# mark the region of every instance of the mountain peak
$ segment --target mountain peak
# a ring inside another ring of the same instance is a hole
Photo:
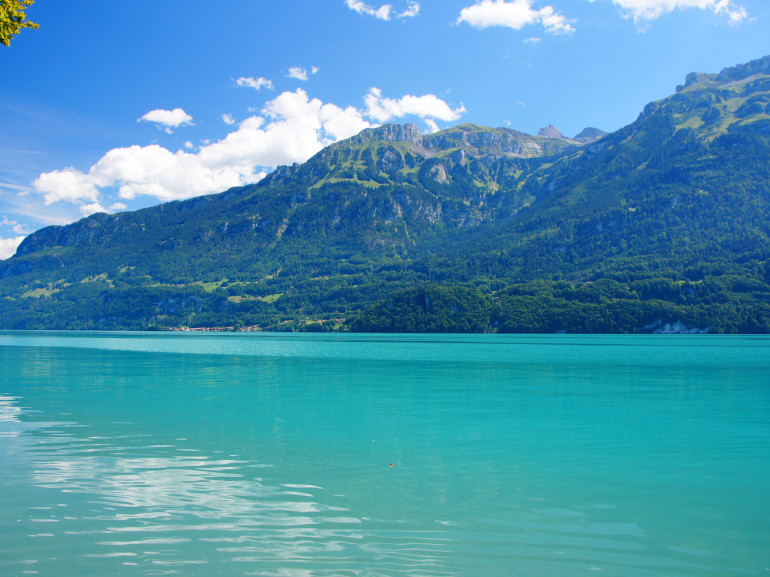
[[[591,143],[607,135],[608,133],[600,129],[593,127],[586,127],[578,134],[573,139],[583,143]]]
[[[550,124],[546,127],[542,128],[538,131],[538,136],[550,138],[561,139],[566,139],[562,134],[554,125]]]

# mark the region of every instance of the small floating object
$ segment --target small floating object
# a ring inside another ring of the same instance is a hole
[[[390,465],[389,463],[389,467],[394,467],[395,465],[391,463]]]

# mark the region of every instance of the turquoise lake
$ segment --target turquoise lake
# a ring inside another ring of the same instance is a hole
[[[0,332],[0,576],[35,575],[58,577],[163,575],[303,577],[358,576],[574,577],[579,576],[653,577],[770,575],[770,336],[364,335]]]

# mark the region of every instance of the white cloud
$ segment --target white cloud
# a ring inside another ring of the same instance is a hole
[[[308,73],[306,69],[299,67],[291,67],[286,77],[296,79],[302,81],[308,81]]]
[[[247,77],[241,77],[234,81],[238,86],[243,87],[249,87],[254,89],[258,91],[264,88],[271,90],[274,89],[272,81],[261,77],[257,78]]]
[[[182,199],[222,191],[228,188],[260,181],[269,169],[278,165],[305,161],[325,146],[392,119],[413,116],[421,117],[432,132],[439,129],[436,121],[455,121],[466,111],[464,107],[453,109],[444,101],[434,95],[406,95],[400,98],[384,98],[380,89],[372,88],[364,99],[365,107],[342,107],[310,97],[303,89],[283,93],[266,103],[258,113],[244,120],[222,140],[205,144],[195,151],[182,149],[174,152],[158,145],[122,147],[110,150],[85,173],[72,168],[41,174],[33,183],[34,189],[44,196],[46,204],[64,200],[76,204],[84,215],[99,211],[111,212],[127,208],[124,203],[114,203],[107,208],[112,194],[124,199],[132,199],[138,196],[151,196],[163,201]]]
[[[394,14],[394,10],[393,6],[389,4],[385,4],[377,8],[371,6],[360,0],[345,0],[346,4],[348,8],[361,14],[373,16],[381,20],[387,21],[391,20],[394,15],[398,18],[403,18],[414,17],[418,15],[420,10],[420,4],[414,0],[407,0],[407,7],[401,12]]]
[[[223,114],[222,117],[224,123],[228,125],[234,125],[235,121],[232,115],[230,114]]]
[[[93,204],[82,205],[78,208],[83,216],[86,217],[96,213],[108,212],[100,203],[91,203]]]
[[[126,210],[128,205],[118,202],[111,204],[109,208],[106,208],[96,201],[96,203],[86,204],[79,206],[79,210],[84,217],[86,217],[96,213],[112,213],[121,210]]]
[[[504,0],[482,0],[473,5],[462,9],[457,23],[466,22],[472,26],[481,29],[494,26],[502,26],[519,30],[525,26],[540,23],[549,33],[570,33],[575,31],[566,17],[555,11],[552,6],[546,6],[538,10],[532,8],[533,0],[515,0],[508,2]]]
[[[418,2],[411,0],[407,0],[408,8],[396,16],[400,18],[415,17],[419,14],[420,9],[420,5]]]
[[[310,72],[306,69],[302,67],[290,67],[287,74],[287,78],[291,78],[299,80],[304,82],[308,80],[310,74],[317,74],[320,70],[317,66],[312,66]]]
[[[659,17],[679,9],[694,8],[713,11],[715,14],[727,16],[731,23],[737,24],[749,17],[745,8],[735,4],[733,0],[612,0],[614,4],[620,7],[626,17],[633,18],[635,22],[654,20]]]
[[[438,132],[439,128],[437,124],[434,120],[430,118],[426,118],[425,121],[428,126],[428,132],[432,134]]]
[[[152,122],[164,128],[169,133],[180,126],[187,125],[192,123],[193,118],[180,108],[172,110],[157,109],[150,111],[138,119],[138,121]]]
[[[0,238],[0,259],[5,259],[9,258],[15,254],[16,250],[21,243],[25,237],[23,236],[19,236],[11,238]]]
[[[110,151],[92,167],[86,177],[90,183],[101,188],[119,186],[119,197],[126,199],[132,199],[139,195],[153,196],[164,201],[190,197],[209,193],[216,190],[222,190],[242,183],[238,177],[243,171],[243,160],[240,164],[233,158],[233,168],[221,168],[214,166],[209,166],[198,157],[207,149],[205,148],[197,155],[182,151],[174,153],[165,148],[155,145],[142,147],[136,146],[114,149]],[[252,174],[250,168],[246,172]]]
[[[364,120],[361,112],[356,108],[349,106],[343,109],[333,104],[324,104],[320,111],[319,118],[326,133],[331,141],[337,141],[357,134],[363,130],[373,126],[368,121]]]
[[[399,99],[384,98],[380,89],[372,87],[364,100],[367,107],[365,115],[379,122],[386,122],[394,118],[400,118],[410,115],[414,115],[424,119],[436,119],[446,121],[455,121],[466,111],[464,106],[453,110],[446,102],[433,95],[426,95],[420,96],[406,95]],[[435,126],[435,123],[431,127]]]
[[[358,0],[346,0],[346,4],[348,8],[359,13],[374,16],[379,19],[387,21],[391,19],[392,5],[386,4],[379,8],[375,8],[366,4],[362,1]]]
[[[41,174],[32,184],[36,191],[44,195],[46,205],[63,200],[75,203],[82,201],[96,202],[99,197],[99,191],[89,176],[72,168],[65,169]]]
[[[527,44],[533,45],[538,43],[542,40],[541,39],[537,37],[531,37],[526,39],[523,41],[526,45]]]
[[[117,187],[120,198],[131,199],[141,195],[152,196],[164,201],[191,197],[221,191],[230,187],[258,181],[266,174],[264,168],[305,160],[333,141],[348,137],[370,126],[357,109],[350,107],[345,109],[310,98],[305,91],[299,89],[294,92],[285,92],[266,104],[262,115],[248,118],[222,140],[203,146],[196,154],[181,150],[174,152],[157,145],[117,148],[107,152],[86,174],[71,168],[42,174],[33,183],[35,190],[43,194],[47,204],[62,200],[80,204],[83,214],[103,210],[100,200],[100,189]]]
[[[4,226],[9,227],[13,230],[13,232],[19,235],[25,235],[29,234],[33,231],[26,226],[28,225],[18,223],[18,221],[14,220],[9,220],[5,215],[0,223],[0,226]]]

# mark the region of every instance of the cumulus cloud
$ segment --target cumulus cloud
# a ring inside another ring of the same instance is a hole
[[[372,88],[364,99],[365,106],[359,109],[353,106],[342,107],[310,97],[303,89],[283,93],[266,103],[259,113],[244,120],[221,140],[204,144],[194,152],[190,147],[174,152],[157,144],[116,148],[108,152],[85,173],[71,168],[41,174],[33,183],[34,190],[43,195],[46,204],[64,200],[76,204],[83,215],[126,209],[125,203],[113,203],[108,208],[101,195],[117,194],[120,199],[127,200],[140,196],[151,196],[163,201],[182,199],[221,191],[231,187],[259,181],[271,167],[296,162],[303,162],[327,145],[389,120],[412,115],[423,119],[430,131],[438,130],[437,121],[455,121],[465,112],[465,107],[453,108],[435,95],[406,95],[400,98],[386,98],[378,88]]]
[[[138,119],[139,123],[141,121],[154,123],[163,128],[169,133],[180,126],[187,125],[192,123],[193,118],[180,108],[172,110],[157,109],[150,111]]]
[[[93,214],[103,212],[107,212],[107,211],[99,202],[80,206],[79,209],[82,215],[85,217],[89,216]]]
[[[499,0],[482,0],[473,5],[462,9],[457,23],[465,22],[479,29],[496,26],[501,26],[519,30],[525,26],[541,23],[546,31],[554,34],[575,32],[567,18],[554,10],[553,6],[546,6],[540,9],[532,8],[533,0],[515,0],[511,1]]]
[[[93,214],[102,212],[107,213],[113,213],[118,211],[127,209],[127,205],[123,203],[119,202],[112,203],[109,208],[105,208],[101,203],[95,201],[95,203],[80,205],[79,210],[84,217],[89,216]]]
[[[626,17],[633,18],[636,23],[652,20],[678,9],[695,8],[712,11],[718,15],[727,16],[731,23],[737,24],[749,17],[745,8],[735,4],[732,0],[612,0],[614,4],[620,7]]]
[[[164,201],[200,195],[242,184],[240,175],[253,173],[250,168],[244,169],[243,162],[233,158],[233,167],[210,166],[198,156],[205,151],[205,147],[198,155],[180,151],[174,153],[163,147],[156,145],[142,147],[136,146],[111,150],[93,166],[87,175],[90,181],[101,188],[115,186],[119,187],[119,196],[124,199],[132,199],[139,195],[152,196]]]
[[[247,77],[240,77],[234,81],[238,86],[243,87],[249,87],[254,89],[258,91],[264,88],[271,90],[274,89],[272,81],[262,77],[257,78]]]
[[[0,259],[5,259],[9,258],[15,254],[16,250],[21,243],[25,237],[23,236],[19,236],[11,238],[0,238]]]
[[[380,122],[387,122],[394,118],[401,118],[411,114],[424,119],[434,119],[434,123],[431,127],[435,126],[435,119],[446,121],[455,121],[467,110],[462,106],[453,110],[446,102],[433,95],[426,95],[420,96],[406,95],[399,99],[386,98],[382,96],[382,91],[377,88],[371,88],[365,99],[366,109],[365,115]]]
[[[325,132],[331,141],[337,141],[352,136],[373,125],[364,119],[361,112],[356,108],[349,106],[343,109],[333,104],[326,104],[321,107],[319,118]]]
[[[407,0],[407,7],[401,12],[396,12],[391,4],[385,4],[377,8],[371,6],[360,0],[345,0],[346,4],[348,8],[360,14],[369,15],[385,21],[391,20],[394,16],[398,18],[403,18],[414,17],[418,15],[420,10],[420,4],[413,0]]]
[[[71,167],[66,169],[41,174],[32,184],[36,191],[43,194],[46,205],[60,201],[67,201],[75,203],[82,201],[96,202],[99,197],[99,191],[91,177]]]
[[[64,200],[80,205],[84,214],[105,210],[100,203],[100,188],[117,187],[120,198],[131,199],[141,195],[152,196],[164,201],[198,196],[257,181],[265,175],[264,167],[304,161],[329,143],[350,136],[371,125],[354,107],[345,109],[310,98],[305,91],[299,89],[294,92],[286,92],[269,102],[262,111],[263,115],[248,118],[222,140],[204,146],[196,153],[181,150],[174,152],[158,145],[124,147],[110,150],[85,174],[72,168],[41,174],[33,183],[35,190],[44,195],[46,204]]]
[[[232,115],[230,114],[223,114],[222,117],[224,123],[228,125],[234,125],[235,121]]]

